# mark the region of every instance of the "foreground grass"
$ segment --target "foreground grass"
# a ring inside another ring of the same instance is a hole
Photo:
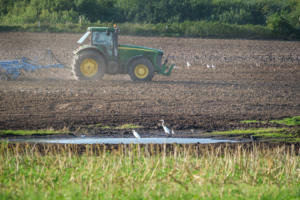
[[[179,23],[159,23],[155,24],[145,23],[122,23],[118,25],[120,25],[121,35],[155,36],[180,37],[190,37],[213,38],[232,38],[265,39],[281,39],[286,37],[281,35],[273,33],[272,29],[266,26],[256,25],[242,25],[222,23],[218,22],[198,21],[186,21]],[[113,23],[101,23],[101,22],[86,24],[75,24],[71,23],[53,24],[42,24],[39,28],[38,22],[31,24],[20,24],[16,25],[0,24],[0,31],[18,31],[41,32],[77,32],[83,33],[87,31],[87,27],[91,27],[95,26],[100,27],[113,27]],[[168,26],[168,29],[165,27]]]
[[[294,154],[300,150],[292,148],[287,151],[280,148],[274,150],[266,149],[262,150],[254,146],[249,150],[238,148],[232,150],[225,148],[213,149],[196,146],[183,146],[173,145],[173,151],[166,151],[166,146],[160,145],[161,151],[156,151],[159,146],[150,145],[143,147],[136,145],[119,146],[118,150],[106,151],[106,146],[100,145],[92,150],[90,146],[86,146],[86,154],[78,156],[75,145],[69,145],[64,147],[53,145],[44,146],[44,157],[33,145],[9,147],[7,143],[1,143],[0,148],[0,199],[173,199],[220,199],[300,199],[300,158]]]

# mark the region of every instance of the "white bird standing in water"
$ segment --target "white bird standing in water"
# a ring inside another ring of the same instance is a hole
[[[131,131],[133,131],[133,135],[137,138],[141,138],[139,134],[139,133],[134,130]]]
[[[164,130],[166,134],[170,134],[170,130],[165,126],[164,125],[164,120],[163,119],[159,121],[162,121],[162,125]]]
[[[187,64],[188,70],[191,65],[187,60]]]

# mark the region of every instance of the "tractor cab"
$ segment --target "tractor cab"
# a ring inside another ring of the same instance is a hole
[[[75,54],[72,68],[75,74],[79,79],[86,80],[92,80],[96,79],[98,80],[102,78],[104,74],[114,75],[115,74],[129,74],[132,80],[139,81],[150,81],[153,77],[155,72],[166,76],[170,76],[173,66],[166,72],[167,67],[166,62],[162,65],[161,63],[163,54],[161,50],[145,47],[129,45],[124,45],[118,44],[118,39],[119,27],[115,26],[114,28],[106,27],[89,27],[86,32],[77,42],[81,45],[77,50],[73,52]],[[86,45],[82,45],[88,36],[90,36],[90,43]]]
[[[119,30],[116,26],[116,28],[98,27],[89,27],[87,32],[80,38],[77,43],[82,44],[88,36],[92,35],[91,36],[91,41],[90,45],[82,45],[78,48],[80,49],[92,46],[97,48],[103,52],[108,60],[118,62],[118,34]]]

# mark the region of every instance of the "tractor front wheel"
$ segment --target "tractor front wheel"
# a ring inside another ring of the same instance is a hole
[[[143,58],[135,60],[131,63],[129,70],[129,74],[130,78],[134,81],[151,81],[154,75],[154,67],[152,63],[147,59]]]
[[[75,55],[72,68],[76,77],[80,80],[101,80],[105,73],[105,61],[102,56],[97,53],[93,51],[84,51]]]

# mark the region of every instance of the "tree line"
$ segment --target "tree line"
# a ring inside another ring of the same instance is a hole
[[[121,23],[125,22],[140,23],[181,23],[187,21],[198,21],[217,22],[229,24],[245,25],[246,24],[269,26],[275,30],[279,31],[294,31],[299,27],[300,9],[300,0],[0,0],[0,24],[19,24],[40,22],[53,24],[58,23],[78,23],[80,15],[83,23],[106,22],[117,22]]]

